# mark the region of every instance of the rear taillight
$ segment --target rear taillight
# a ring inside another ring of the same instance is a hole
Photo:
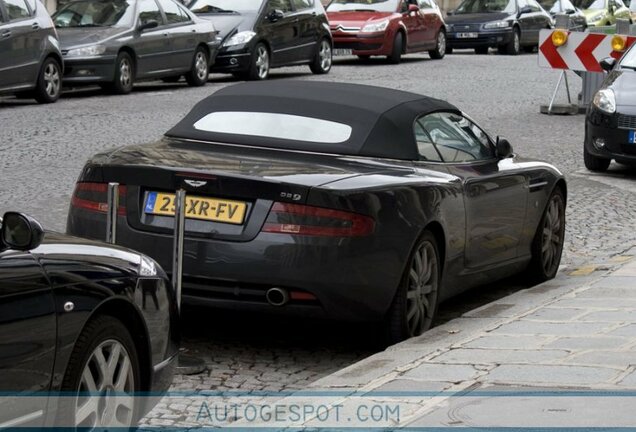
[[[271,233],[281,233],[295,235],[341,237],[367,236],[374,231],[374,220],[370,217],[350,212],[303,205],[275,202],[261,231]]]
[[[72,207],[100,213],[106,213],[108,209],[107,197],[108,183],[101,183],[79,182],[76,186],[71,202]],[[126,185],[119,185],[119,200],[118,215],[126,215],[126,210],[125,201],[126,189]]]

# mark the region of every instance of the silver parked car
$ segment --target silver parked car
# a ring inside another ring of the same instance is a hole
[[[211,22],[197,17],[186,8],[172,0],[77,0],[67,4],[52,16],[59,34],[65,65],[65,83],[70,85],[99,84],[115,93],[125,94],[131,91],[136,80],[161,78],[167,81],[177,81],[183,75],[191,86],[201,86],[207,82],[209,68],[213,62],[219,47],[216,30]]]
[[[38,0],[0,0],[0,94],[15,94],[26,97],[32,97],[41,103],[48,103],[55,102],[59,97],[61,88],[62,72],[62,57],[56,32],[50,17],[43,4]]]

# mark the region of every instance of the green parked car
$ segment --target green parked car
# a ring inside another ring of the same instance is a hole
[[[616,19],[626,19],[632,22],[630,12],[628,8],[622,0],[574,0],[573,2],[575,6],[583,10],[588,26],[607,26],[616,24]]]

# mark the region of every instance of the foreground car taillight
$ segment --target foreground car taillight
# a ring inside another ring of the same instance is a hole
[[[79,182],[76,186],[71,202],[72,207],[105,214],[108,210],[107,196],[108,188],[108,183],[103,183]],[[125,201],[126,189],[126,185],[119,185],[119,200],[118,215],[126,215]]]
[[[261,232],[276,233],[281,233],[295,235],[339,237],[367,236],[373,232],[375,223],[372,218],[360,214],[343,211],[303,205],[275,202],[272,207]]]

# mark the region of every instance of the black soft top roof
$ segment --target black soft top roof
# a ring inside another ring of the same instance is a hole
[[[222,89],[197,104],[184,119],[165,134],[171,137],[284,149],[411,160],[419,158],[413,131],[413,123],[420,115],[438,111],[460,112],[457,108],[447,102],[413,93],[379,87],[353,84],[291,80],[279,80],[239,84]],[[352,133],[347,141],[339,143],[325,143],[203,131],[194,128],[193,124],[208,114],[219,111],[260,112],[279,113],[310,117],[347,124],[352,127]]]

